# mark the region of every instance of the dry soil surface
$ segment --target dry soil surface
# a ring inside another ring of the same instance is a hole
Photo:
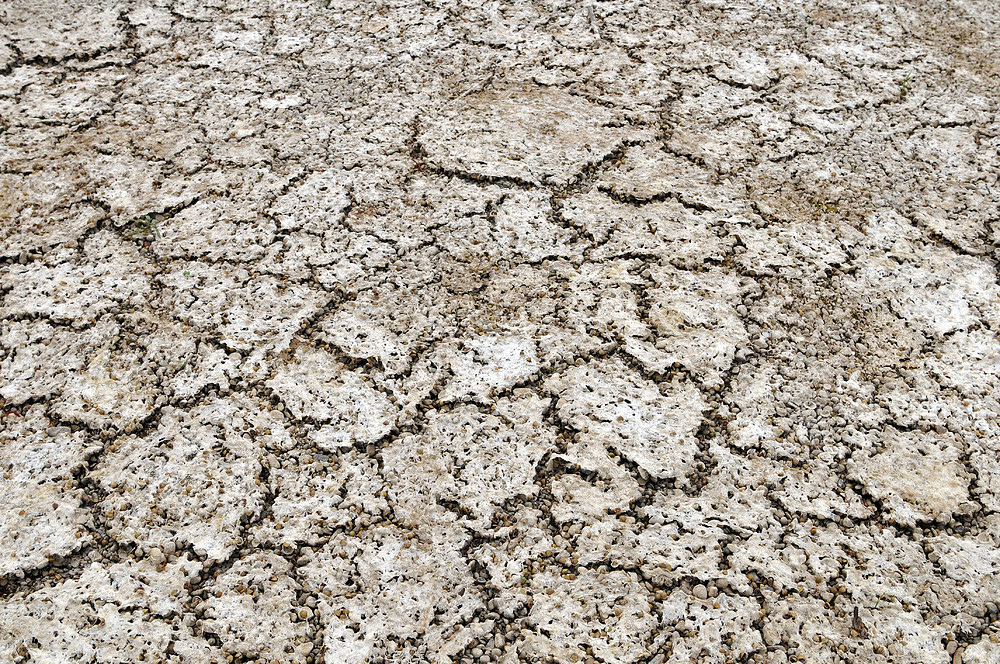
[[[1000,8],[994,0],[390,1],[5,0],[0,7],[0,653],[2,662],[364,664],[845,662],[1000,663],[1000,290],[996,273],[1000,235]]]

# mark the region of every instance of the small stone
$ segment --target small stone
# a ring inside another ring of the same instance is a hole
[[[697,584],[693,589],[693,595],[700,600],[704,600],[708,598],[708,591],[707,587],[703,584]]]

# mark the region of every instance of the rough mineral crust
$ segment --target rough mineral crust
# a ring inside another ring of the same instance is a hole
[[[396,410],[388,397],[367,383],[365,375],[347,368],[332,355],[322,350],[301,346],[295,349],[294,359],[283,367],[267,385],[286,405],[295,418],[307,418],[323,425],[311,436],[315,443],[326,450],[376,442],[388,434],[393,426]]]
[[[695,435],[707,406],[699,390],[690,384],[670,383],[659,385],[646,379],[622,362],[608,361],[580,366],[548,381],[545,386],[556,398],[555,413],[566,425],[579,432],[568,456],[575,461],[586,459],[590,464],[619,454],[636,465],[648,475],[658,478],[683,478],[692,466],[698,447]]]
[[[357,536],[342,534],[334,536],[322,550],[309,556],[300,572],[304,585],[317,595],[320,618],[325,627],[323,644],[329,662],[362,663],[378,658],[406,661],[423,655],[436,664],[447,662],[476,636],[490,630],[489,624],[470,620],[484,609],[483,592],[475,586],[469,567],[455,543],[437,540],[433,533],[402,529],[394,526],[373,526]]]
[[[306,635],[308,624],[305,620],[311,612],[307,607],[294,607],[298,584],[290,575],[292,565],[283,558],[271,553],[254,553],[243,558],[206,586],[208,598],[198,606],[205,617],[200,624],[201,631],[218,637],[222,648],[229,656],[258,657],[267,661],[304,662],[313,645]]]
[[[962,451],[960,445],[954,438],[928,434],[917,436],[890,428],[885,433],[884,447],[874,452],[858,451],[848,464],[852,476],[863,484],[870,495],[882,501],[889,517],[900,524],[913,525],[919,521],[939,520],[948,523],[953,513],[977,508],[969,502],[969,482],[968,471],[960,461]]]
[[[770,2],[741,0],[461,3],[450,0],[6,0],[0,3],[0,662],[228,664],[674,664],[707,663],[996,664],[1000,659],[1000,7],[985,0]]]
[[[0,523],[0,577],[44,567],[54,558],[66,557],[91,541],[91,536],[85,525],[90,516],[82,504],[83,492],[74,482],[74,475],[85,469],[88,459],[100,451],[100,445],[93,442],[84,431],[72,431],[70,427],[54,425],[44,414],[44,406],[35,405],[25,411],[21,417],[10,415],[6,418],[4,430],[0,435],[0,472],[4,481],[0,484],[0,502],[3,506],[5,518]]]
[[[14,594],[0,607],[0,655],[7,661],[98,661],[103,662],[168,661],[208,664],[225,654],[199,636],[194,636],[179,618],[185,609],[186,585],[199,577],[203,565],[185,555],[166,565],[157,565],[147,560],[132,560],[107,566],[92,563],[77,577],[34,592]]]
[[[259,438],[273,422],[257,403],[243,397],[229,399],[215,399],[186,411],[167,407],[156,427],[146,436],[129,435],[112,444],[92,475],[107,496],[95,507],[115,539],[137,545],[139,549],[190,546],[195,555],[211,561],[223,561],[233,552],[241,535],[241,523],[258,513],[263,505],[265,490],[260,481],[262,448]]]
[[[405,435],[383,448],[382,455],[388,492],[395,496],[396,517],[408,522],[418,522],[438,504],[456,503],[456,511],[466,516],[463,523],[479,532],[488,532],[499,510],[508,500],[535,496],[538,490],[534,482],[537,465],[545,453],[553,450],[555,436],[551,428],[542,425],[544,401],[531,393],[515,401],[503,400],[496,404],[497,415],[485,414],[471,406],[462,406],[448,412],[430,413],[422,435]]]
[[[551,658],[557,661],[570,661],[583,659],[588,651],[605,661],[635,662],[644,657],[658,621],[646,592],[636,574],[617,570],[604,573],[584,569],[580,574],[567,579],[552,571],[538,575],[532,580],[536,597],[529,615],[537,630],[526,638],[522,656],[532,658]]]
[[[461,97],[427,119],[417,138],[430,164],[451,171],[459,171],[490,178],[509,178],[533,184],[565,185],[574,180],[584,168],[602,160],[636,132],[630,131],[621,112],[597,104],[583,96],[574,96],[564,91],[530,85],[493,89]]]

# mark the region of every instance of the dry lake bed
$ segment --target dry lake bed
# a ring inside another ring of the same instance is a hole
[[[994,0],[551,0],[517,1],[4,0],[0,19],[0,661],[13,663],[500,664],[850,663],[997,664],[1000,659],[1000,9]]]

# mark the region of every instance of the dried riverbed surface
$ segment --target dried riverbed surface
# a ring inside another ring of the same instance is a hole
[[[704,662],[1000,662],[1000,303],[996,267],[1000,242],[1000,10],[992,0],[814,1],[346,2],[7,0],[0,8],[0,660],[7,662],[360,664],[570,662],[641,664]]]

